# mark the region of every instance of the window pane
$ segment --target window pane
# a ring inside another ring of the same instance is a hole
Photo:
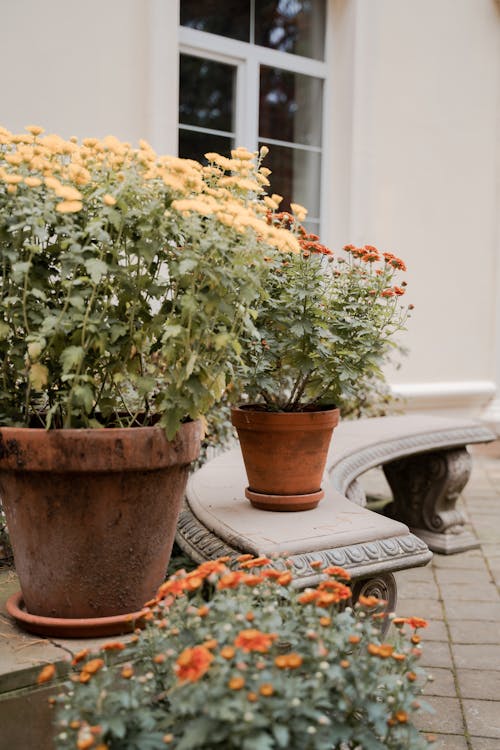
[[[194,29],[216,34],[247,42],[250,41],[250,0],[180,0],[180,21],[182,26],[186,26]]]
[[[317,218],[320,214],[320,173],[321,157],[320,153],[299,149],[290,148],[273,145],[269,145],[269,152],[264,161],[264,165],[272,171],[269,177],[271,185],[267,192],[273,192],[283,196],[283,200],[279,208],[283,210],[290,210],[290,203],[294,202],[305,205],[311,218]]]
[[[179,134],[178,155],[183,158],[193,159],[205,164],[207,163],[204,154],[210,152],[217,152],[225,156],[230,157],[230,152],[234,145],[234,139],[229,137],[221,136],[195,131],[180,129]]]
[[[233,132],[234,106],[235,66],[225,64],[199,57],[181,54],[180,59],[180,74],[179,119],[180,123]]]
[[[258,0],[255,4],[255,43],[263,46],[320,60],[324,60],[325,10],[325,0]]]
[[[322,80],[317,78],[265,66],[261,66],[260,75],[259,137],[269,138],[306,145],[321,146],[322,99]]]

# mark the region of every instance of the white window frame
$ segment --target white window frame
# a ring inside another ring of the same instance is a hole
[[[326,116],[328,93],[328,64],[327,60],[328,46],[325,38],[325,60],[318,60],[269,48],[182,26],[179,26],[179,53],[208,59],[235,66],[236,70],[236,92],[234,128],[235,146],[243,145],[252,151],[256,150],[259,142],[271,146],[281,146],[319,153],[321,157],[320,192],[320,217],[309,217],[316,223],[321,221],[321,214],[324,207],[325,170],[328,135]],[[322,110],[323,116],[321,146],[312,146],[273,139],[259,138],[259,71],[261,65],[284,70],[321,79],[323,83],[323,95]],[[219,135],[227,135],[227,133],[200,128],[201,132],[212,132]],[[326,25],[328,29],[329,5],[327,1],[326,6]],[[197,129],[189,126],[191,130]]]

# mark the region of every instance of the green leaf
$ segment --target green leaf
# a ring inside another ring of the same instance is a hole
[[[178,269],[179,271],[179,275],[183,275],[190,272],[196,268],[198,264],[198,260],[187,258],[185,258],[180,261]]]
[[[63,372],[67,373],[79,366],[83,359],[84,355],[84,349],[80,346],[69,346],[62,351],[60,357],[60,361],[63,368]]]
[[[199,717],[199,718],[192,720],[186,728],[182,738],[177,746],[177,750],[192,750],[192,748],[201,747],[205,746],[210,737],[210,730],[212,729],[213,723],[209,718],[203,717]]]
[[[244,738],[241,746],[243,750],[271,750],[276,746],[271,736],[263,732],[262,732],[257,735]],[[285,747],[284,745],[278,745],[281,747]]]
[[[189,377],[192,373],[198,356],[197,352],[192,352],[186,365],[186,377]]]
[[[83,311],[85,306],[85,302],[83,298],[79,295],[72,295],[69,299],[70,304],[74,307],[81,311]]]
[[[283,725],[274,725],[272,730],[279,747],[286,748],[288,747],[289,739],[289,731],[287,726]]]
[[[97,285],[101,279],[103,275],[105,275],[108,269],[107,265],[101,260],[97,258],[91,258],[86,260],[84,265],[93,282]]]
[[[58,317],[55,315],[48,315],[44,320],[41,327],[41,331],[43,334],[50,335],[56,331],[56,327],[58,323]]]
[[[102,722],[103,728],[104,730],[108,730],[110,732],[116,737],[120,739],[124,739],[127,729],[125,721],[119,716],[114,716],[109,718]]]
[[[84,385],[85,386],[78,386],[74,389],[73,394],[74,403],[83,406],[86,413],[90,412],[93,406],[93,393],[92,389],[88,386]]]
[[[27,261],[23,262],[20,261],[13,264],[12,267],[12,271],[15,276],[22,275],[28,272],[31,266],[31,262]]]
[[[164,326],[163,329],[162,341],[164,342],[170,338],[178,337],[183,331],[183,327],[178,324],[170,324]]]
[[[0,340],[7,339],[8,336],[10,331],[10,327],[5,323],[2,321],[0,321]]]

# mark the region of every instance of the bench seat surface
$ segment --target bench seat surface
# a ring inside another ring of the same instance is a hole
[[[254,508],[244,496],[247,481],[240,449],[233,449],[211,461],[194,474],[188,485],[187,496],[190,508],[204,526],[230,545],[238,541],[238,545],[255,554],[294,554],[329,548],[345,546],[409,534],[405,524],[374,513],[352,503],[327,483],[324,488],[326,495],[314,510],[291,512],[264,511]]]

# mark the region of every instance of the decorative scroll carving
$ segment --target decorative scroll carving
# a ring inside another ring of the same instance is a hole
[[[397,590],[396,581],[392,573],[385,573],[369,578],[362,578],[355,581],[352,586],[353,598],[353,604],[357,601],[361,595],[366,597],[370,596],[374,596],[387,602],[384,610],[386,615],[395,611],[397,600]],[[382,637],[386,634],[390,624],[390,620],[386,616],[382,631]]]
[[[368,578],[362,578],[355,581],[352,586],[353,596],[353,602],[357,601],[360,595],[366,596],[374,596],[387,602],[386,612],[394,612],[396,607],[397,599],[397,592],[396,581],[391,572]]]
[[[455,506],[461,492],[469,479],[471,468],[471,460],[466,448],[452,450],[426,453],[407,457],[384,465],[383,470],[393,494],[394,501],[385,508],[385,514],[404,522],[414,528],[420,528],[441,533],[453,533],[452,529],[457,526],[463,526],[466,518]]]
[[[287,560],[291,563],[298,588],[314,585],[321,579],[321,575],[311,563],[320,561],[325,565],[338,565],[348,570],[353,578],[386,575],[386,571],[393,571],[426,564],[432,556],[426,544],[413,534],[409,534],[364,543],[288,556]],[[242,538],[239,545],[230,545],[224,542],[202,524],[187,506],[181,513],[178,521],[176,541],[183,550],[193,559],[198,562],[226,555],[235,556],[252,550],[244,547],[244,542]],[[278,559],[275,564],[284,567],[285,563]]]

